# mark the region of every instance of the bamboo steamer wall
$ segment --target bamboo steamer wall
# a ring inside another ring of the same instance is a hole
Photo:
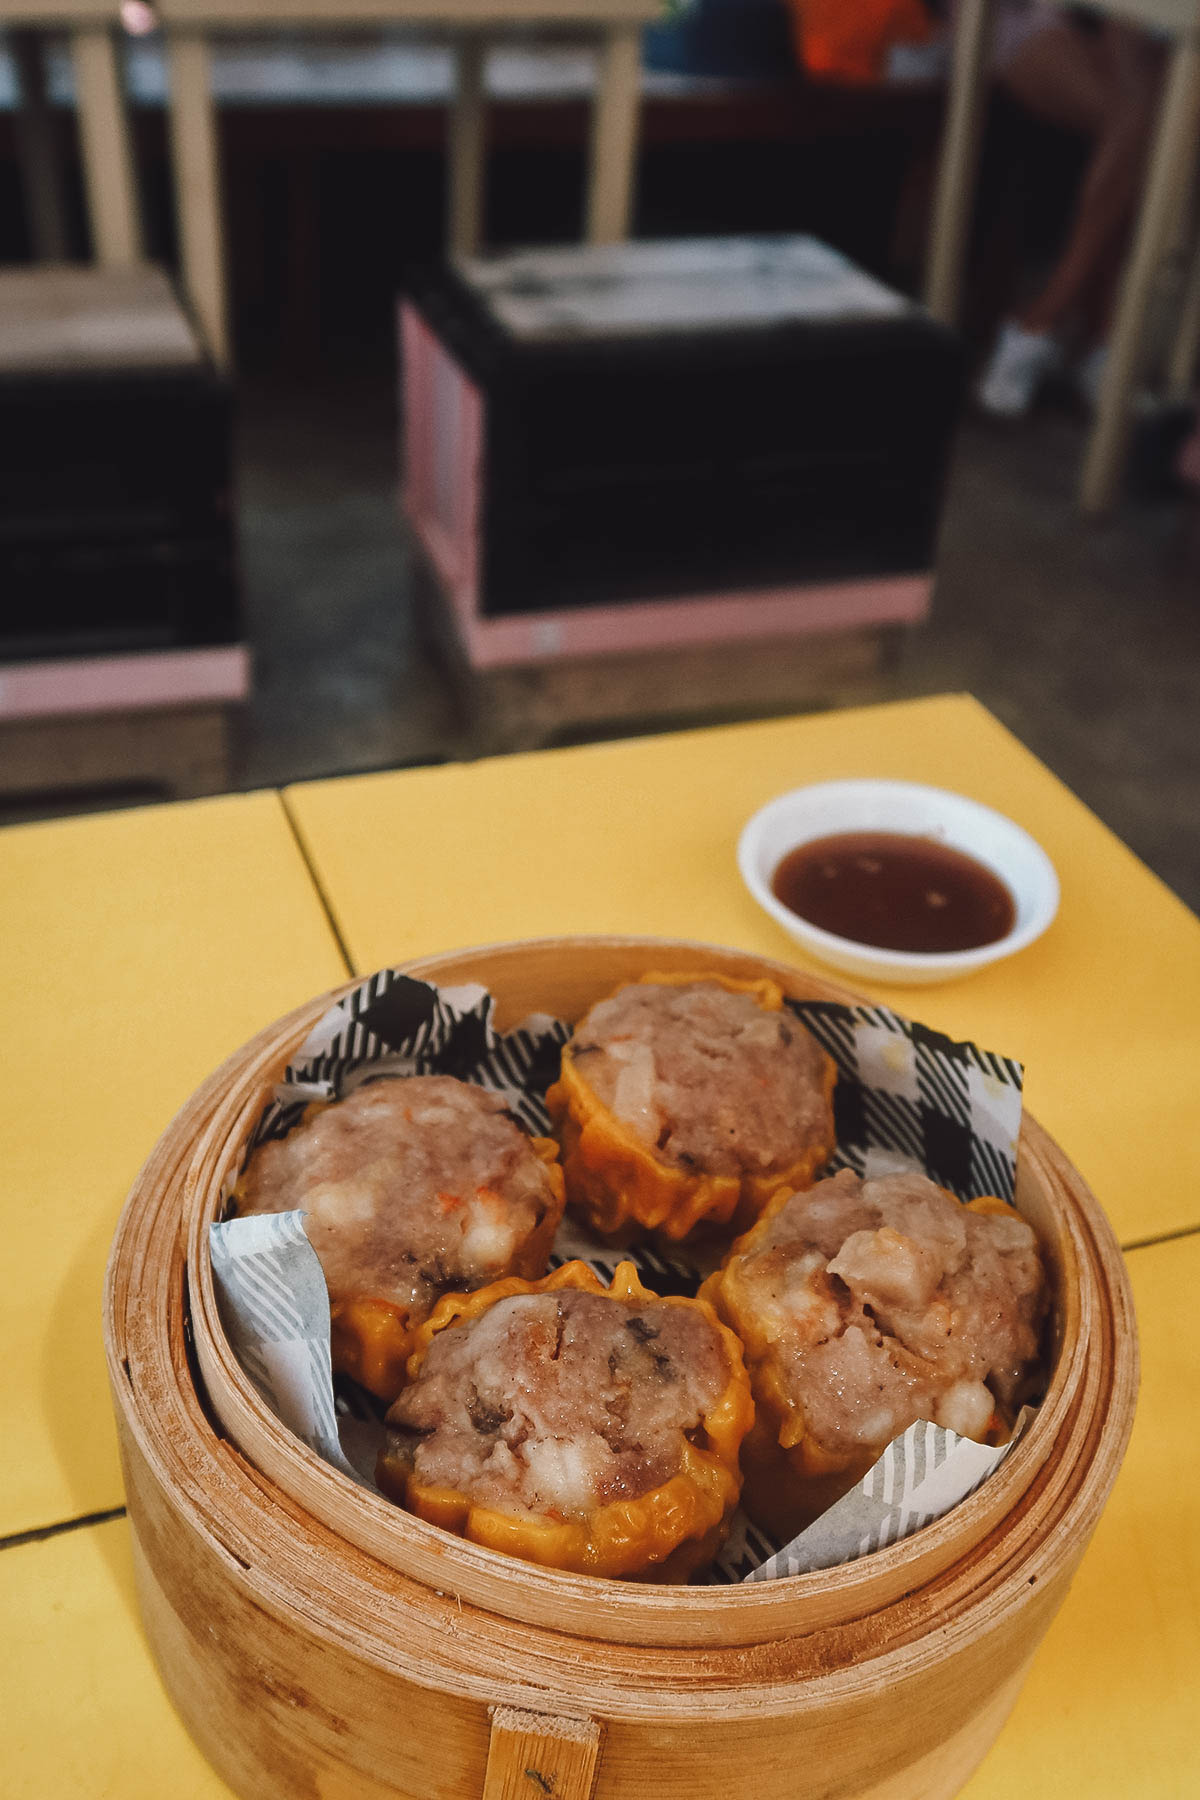
[[[658,1588],[572,1576],[517,1563],[441,1532],[351,1484],[282,1430],[233,1360],[219,1326],[205,1246],[223,1182],[283,1065],[330,1002],[327,995],[264,1032],[209,1079],[169,1127],[135,1185],[114,1241],[106,1290],[105,1329],[145,1627],[169,1693],[206,1754],[238,1793],[259,1800],[534,1800],[547,1793],[559,1800],[696,1800],[935,1800],[955,1793],[1000,1730],[1034,1650],[1061,1602],[1115,1477],[1131,1426],[1136,1383],[1135,1330],[1121,1257],[1105,1220],[1079,1177],[1033,1120],[1023,1126],[1017,1200],[1047,1247],[1057,1294],[1055,1367],[1045,1404],[1023,1441],[979,1493],[913,1538],[837,1571],[730,1589]],[[793,997],[850,999],[844,990],[776,964],[701,946],[593,938],[495,947],[413,964],[410,972],[450,983],[481,979],[494,991],[502,1028],[535,1009],[575,1018],[602,993],[648,969],[707,967],[738,975],[771,973]]]

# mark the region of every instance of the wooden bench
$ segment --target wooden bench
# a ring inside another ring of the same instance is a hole
[[[8,603],[0,636],[0,794],[16,796],[149,791],[180,798],[215,792],[231,786],[231,715],[250,691],[248,647],[228,638],[234,602],[227,574],[218,588],[209,581],[205,556],[193,570],[192,539],[212,537],[214,566],[225,568],[228,530],[220,472],[206,455],[195,463],[197,492],[188,455],[170,465],[184,471],[185,492],[154,501],[138,486],[118,420],[109,435],[107,407],[124,403],[167,434],[228,417],[196,333],[163,273],[145,264],[95,266],[51,265],[0,272],[0,432],[9,419],[7,450],[34,460],[29,482],[5,481],[0,571]],[[156,610],[139,634],[110,617],[109,598],[148,558]],[[123,477],[96,495],[92,473],[111,448]],[[183,617],[178,591],[186,570],[195,608]],[[34,441],[14,442],[35,415],[39,422]],[[62,560],[69,542],[85,571]],[[134,456],[156,459],[158,438]],[[186,407],[186,426],[174,423],[178,406]]]

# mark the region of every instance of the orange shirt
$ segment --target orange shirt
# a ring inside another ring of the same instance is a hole
[[[932,34],[933,22],[922,0],[790,0],[798,56],[806,71],[817,78],[849,84],[871,84],[882,80],[889,51],[897,43],[926,43]]]

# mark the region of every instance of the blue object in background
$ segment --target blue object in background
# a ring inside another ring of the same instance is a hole
[[[785,79],[796,74],[790,16],[784,0],[682,0],[671,19],[647,29],[644,40],[644,64],[651,70],[697,76],[737,79]]]

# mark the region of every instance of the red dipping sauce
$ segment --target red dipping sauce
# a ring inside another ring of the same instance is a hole
[[[998,941],[1012,930],[1016,911],[1012,894],[1002,880],[973,857],[929,838],[886,832],[854,832],[825,837],[799,846],[780,861],[771,880],[772,891],[782,904],[809,923],[834,935],[881,949],[919,953],[944,953],[978,948]]]

